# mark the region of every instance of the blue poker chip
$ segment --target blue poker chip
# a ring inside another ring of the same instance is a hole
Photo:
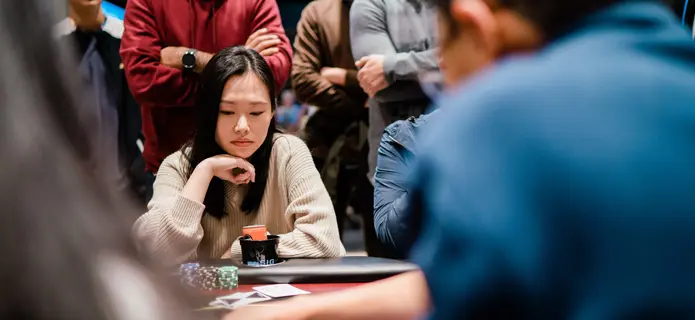
[[[197,273],[200,268],[200,263],[186,263],[181,265],[179,270],[181,283],[186,287],[193,288],[197,287],[198,278],[196,277]]]

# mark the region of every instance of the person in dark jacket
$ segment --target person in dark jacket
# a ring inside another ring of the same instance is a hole
[[[367,96],[360,86],[357,77],[357,71],[351,49],[349,15],[352,0],[319,0],[309,3],[303,10],[297,28],[297,33],[294,43],[294,54],[291,74],[292,86],[298,100],[319,108],[307,124],[307,142],[314,156],[325,159],[332,144],[347,128],[351,123],[366,119],[367,110],[365,106]]]
[[[135,102],[128,89],[119,53],[120,42],[119,25],[116,19],[108,18],[104,13],[99,2],[80,0],[69,0],[69,18],[61,23],[62,28],[59,32],[61,41],[68,42],[75,48],[78,55],[80,73],[87,87],[91,89],[89,97],[96,100],[93,104],[98,110],[99,121],[96,125],[99,135],[96,147],[98,159],[94,159],[94,169],[116,187],[132,196],[143,204],[151,197],[152,187],[152,177],[145,172],[144,160],[137,142],[142,139],[139,107]]]

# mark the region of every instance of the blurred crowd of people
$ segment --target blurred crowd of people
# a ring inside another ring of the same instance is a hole
[[[276,0],[127,0],[122,25],[105,13],[100,0],[67,0],[69,15],[64,21],[38,0],[0,1],[1,84],[0,149],[6,170],[0,170],[1,244],[7,261],[0,268],[3,281],[0,319],[192,319],[184,300],[163,276],[163,268],[198,259],[239,259],[241,252],[239,238],[245,225],[263,225],[279,238],[278,255],[283,258],[328,258],[346,255],[341,238],[349,210],[362,216],[367,253],[371,256],[410,259],[422,269],[341,292],[283,300],[271,308],[244,308],[227,316],[232,319],[558,318],[635,318],[682,319],[695,317],[695,235],[694,171],[695,153],[695,46],[690,29],[694,13],[686,1],[677,17],[673,1],[584,0],[315,0],[302,11],[293,45],[285,34]]]

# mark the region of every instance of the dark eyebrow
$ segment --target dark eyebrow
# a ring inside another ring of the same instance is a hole
[[[268,102],[260,101],[253,101],[249,103],[252,105],[263,105],[268,104]],[[220,104],[221,103],[230,104],[237,104],[237,102],[236,101],[226,100],[221,100]]]

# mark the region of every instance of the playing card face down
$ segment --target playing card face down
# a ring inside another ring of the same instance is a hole
[[[242,306],[265,301],[271,300],[271,298],[254,291],[250,292],[238,293],[226,296],[219,297],[214,301],[210,303],[210,306],[217,306],[232,309]]]
[[[275,285],[272,285],[253,287],[253,290],[271,298],[278,298],[287,297],[306,294],[310,294],[310,292],[305,291],[288,284],[279,284]]]

